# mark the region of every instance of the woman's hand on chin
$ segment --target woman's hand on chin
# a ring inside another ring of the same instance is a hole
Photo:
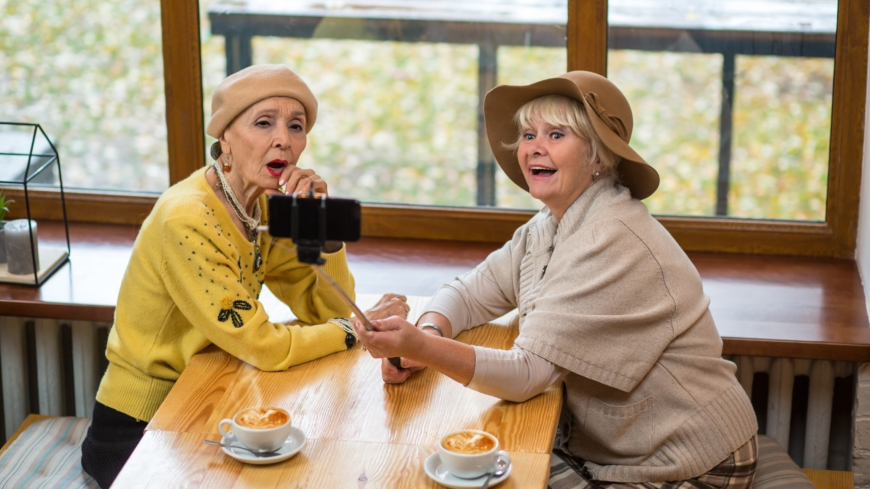
[[[316,194],[324,194],[328,195],[328,184],[313,170],[300,168],[295,165],[287,165],[283,171],[278,183],[279,187],[284,187],[284,194],[291,195],[297,193],[306,194],[313,188]],[[269,195],[281,194],[280,190],[267,189]]]

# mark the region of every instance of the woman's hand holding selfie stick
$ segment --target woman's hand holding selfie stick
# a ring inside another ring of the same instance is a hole
[[[412,373],[423,368],[431,368],[464,385],[468,384],[474,376],[476,357],[474,347],[469,344],[453,340],[451,326],[446,318],[435,312],[429,312],[420,317],[420,328],[406,320],[395,316],[380,320],[370,321],[375,329],[371,331],[366,330],[361,322],[355,322],[354,328],[359,340],[374,358],[400,357],[404,369],[397,369],[390,361],[382,361],[382,376],[385,383],[402,383],[409,379]]]
[[[324,183],[322,191],[318,196],[315,181],[305,184],[308,188],[308,194],[294,193],[291,208],[292,219],[290,237],[296,245],[297,256],[300,262],[309,264],[321,279],[325,281],[351,310],[359,323],[369,332],[375,329],[369,319],[380,319],[392,316],[407,317],[410,309],[405,296],[394,294],[388,294],[382,297],[375,306],[366,313],[362,312],[352,299],[320,266],[325,263],[325,259],[320,255],[323,250],[329,253],[341,250],[342,242],[327,241],[327,232],[326,211],[328,199],[325,192],[326,188]],[[319,199],[321,203],[315,216],[307,216],[314,217],[319,225],[319,235],[317,239],[300,240],[299,224],[300,220],[299,209],[296,204],[298,199],[302,198]],[[390,362],[398,368],[402,368],[399,358],[391,358]],[[297,190],[304,180],[299,180],[296,184]],[[262,226],[261,227],[268,231],[270,227]],[[294,182],[288,182],[288,187]],[[274,216],[270,215],[270,221]],[[282,246],[279,242],[275,244]]]

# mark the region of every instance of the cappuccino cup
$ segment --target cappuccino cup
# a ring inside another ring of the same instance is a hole
[[[244,409],[236,414],[232,419],[227,418],[219,422],[219,430],[226,440],[232,443],[237,442],[250,449],[261,452],[267,452],[277,450],[285,443],[290,433],[292,426],[289,413],[285,410],[277,407],[262,406]],[[228,425],[230,429],[224,429]]]
[[[503,450],[499,450],[499,443],[496,437],[484,431],[467,429],[450,433],[441,438],[438,448],[440,460],[450,474],[456,477],[470,479],[479,477],[493,470],[498,459],[502,459],[509,465],[511,461],[509,453]]]

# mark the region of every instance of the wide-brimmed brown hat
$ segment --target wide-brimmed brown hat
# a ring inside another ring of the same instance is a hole
[[[560,76],[524,86],[501,85],[487,92],[484,102],[485,125],[489,142],[497,162],[512,181],[525,190],[529,189],[518,161],[516,151],[505,148],[503,144],[513,144],[518,140],[519,130],[514,119],[516,112],[526,103],[545,95],[562,95],[581,102],[584,106],[594,129],[603,144],[621,158],[617,168],[621,183],[629,189],[634,198],[643,199],[649,196],[657,189],[660,180],[658,172],[629,146],[633,125],[632,111],[627,100],[620,90],[608,79],[595,73],[584,71],[573,71]]]

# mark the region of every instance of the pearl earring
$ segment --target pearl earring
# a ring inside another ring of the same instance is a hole
[[[224,161],[222,165],[225,172],[227,172],[231,171],[232,163],[232,157],[230,153],[226,153]]]
[[[592,180],[594,181],[598,180],[597,179],[600,175],[600,171],[596,170],[593,174],[592,176]]]

